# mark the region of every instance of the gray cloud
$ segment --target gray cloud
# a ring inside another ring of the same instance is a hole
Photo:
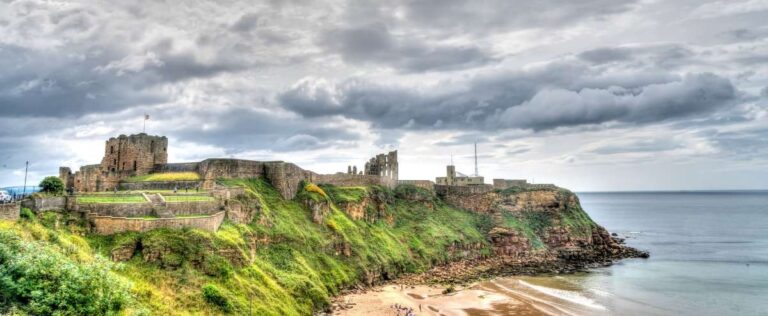
[[[361,27],[337,29],[327,32],[321,39],[321,44],[331,52],[337,52],[347,63],[360,64],[372,63],[384,65],[408,72],[416,72],[434,70],[447,70],[458,69],[482,65],[495,60],[491,55],[477,47],[468,45],[456,45],[430,44],[418,39],[392,35],[384,24],[370,24]]]
[[[533,0],[517,1],[512,2],[500,0],[477,2],[470,2],[455,0],[433,0],[411,1],[406,0],[383,4],[379,3],[374,4],[364,1],[356,2],[356,5],[367,8],[358,10],[360,19],[365,19],[366,14],[369,18],[372,12],[381,14],[386,13],[404,12],[403,20],[415,26],[446,33],[472,33],[535,28],[552,28],[566,26],[579,21],[600,19],[606,16],[629,11],[635,1],[629,0],[616,1],[604,0],[592,0],[579,2],[555,0],[537,1]],[[370,9],[371,5],[377,9]]]
[[[606,74],[568,63],[557,63],[534,71],[505,73],[477,77],[453,85],[410,89],[401,87],[376,85],[357,79],[334,85],[308,80],[303,81],[279,96],[278,100],[286,108],[307,117],[316,117],[337,115],[371,122],[379,128],[481,130],[515,128],[538,130],[611,122],[642,123],[656,122],[712,112],[737,101],[736,90],[729,80],[712,74],[690,74],[682,77],[627,74],[620,80],[605,80],[601,78]]]
[[[222,111],[214,111],[196,110],[184,113],[183,122],[180,126],[163,128],[163,133],[183,141],[213,145],[223,149],[228,153],[234,154],[250,150],[269,150],[281,152],[308,150],[340,146],[353,147],[360,136],[342,125],[333,124],[328,120],[304,120],[290,114],[274,112],[256,108],[240,107],[233,107]],[[173,116],[172,112],[165,112],[158,115]]]
[[[684,147],[680,144],[668,139],[637,139],[626,141],[620,144],[615,144],[603,145],[589,151],[598,154],[606,154],[608,155],[613,154],[636,153],[656,152],[665,151],[682,148]]]

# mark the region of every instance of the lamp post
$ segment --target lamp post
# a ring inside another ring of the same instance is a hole
[[[22,199],[23,199],[26,194],[27,178],[28,171],[29,161],[26,161],[25,168],[24,186],[23,188]]]

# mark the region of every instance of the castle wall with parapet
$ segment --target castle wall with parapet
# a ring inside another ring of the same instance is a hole
[[[325,174],[323,175],[316,175],[313,182],[320,184],[330,184],[338,186],[384,186],[394,188],[397,184],[396,180],[386,177],[376,175],[332,174]]]
[[[222,211],[209,216],[192,218],[171,218],[149,219],[144,219],[117,217],[102,216],[92,217],[91,221],[94,227],[94,233],[102,235],[109,235],[117,233],[130,231],[137,232],[144,232],[156,229],[165,228],[173,229],[192,228],[196,228],[216,232],[224,219],[226,212]]]

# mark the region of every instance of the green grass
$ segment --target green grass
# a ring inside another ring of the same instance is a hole
[[[213,315],[222,313],[264,315],[309,315],[328,306],[332,297],[366,280],[368,274],[376,274],[392,278],[404,273],[425,271],[434,266],[460,258],[462,251],[447,251],[455,247],[479,245],[478,253],[488,255],[492,252],[485,234],[495,225],[517,230],[529,239],[534,249],[546,249],[539,235],[554,221],[541,212],[502,213],[501,223],[495,223],[492,216],[456,209],[427,192],[413,187],[399,187],[394,190],[383,187],[339,187],[304,183],[294,200],[285,200],[265,179],[231,179],[218,182],[224,185],[244,187],[246,194],[235,201],[256,209],[253,223],[239,224],[225,221],[217,232],[188,229],[163,229],[142,233],[122,233],[109,236],[85,235],[85,226],[73,225],[74,220],[47,213],[42,218],[14,223],[0,220],[0,231],[10,231],[26,240],[32,240],[49,245],[72,260],[85,263],[99,256],[108,258],[113,250],[140,245],[132,260],[109,267],[109,274],[128,281],[131,301],[122,306],[124,315]],[[590,232],[594,224],[580,208],[574,206],[562,213],[560,221],[581,233]],[[327,202],[329,209],[321,224],[314,223],[304,201]],[[343,204],[365,203],[366,217],[355,221],[337,206]],[[110,199],[110,195],[93,195],[100,199]],[[349,257],[337,250],[350,249]],[[202,216],[198,215],[179,218],[197,218]]]
[[[98,195],[77,196],[77,203],[81,204],[85,204],[120,203],[149,203],[142,195],[115,195],[102,194]]]
[[[180,181],[199,181],[201,178],[199,174],[195,172],[168,172],[164,173],[159,173],[137,176],[131,177],[123,181],[127,182],[157,182]]]
[[[164,199],[169,203],[180,202],[206,202],[215,201],[215,198],[211,196],[189,195],[163,195]]]

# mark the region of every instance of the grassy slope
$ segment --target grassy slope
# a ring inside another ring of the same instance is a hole
[[[5,222],[0,228],[27,240],[38,240],[66,255],[71,260],[82,263],[90,262],[99,257],[108,257],[112,250],[141,241],[143,255],[163,253],[147,261],[140,253],[127,262],[112,267],[110,273],[115,279],[128,281],[130,302],[120,313],[128,315],[155,314],[207,315],[227,312],[232,313],[262,315],[306,315],[329,304],[330,298],[345,287],[360,283],[370,274],[394,276],[401,273],[423,271],[435,264],[450,261],[452,254],[443,251],[452,244],[482,244],[484,253],[490,252],[484,235],[491,226],[491,217],[462,211],[434,200],[434,209],[426,208],[423,203],[396,199],[392,190],[375,187],[354,187],[346,188],[310,185],[300,192],[300,198],[311,198],[317,201],[358,202],[371,195],[389,202],[383,215],[394,219],[392,223],[382,220],[371,222],[351,219],[332,204],[323,224],[312,223],[310,212],[299,201],[284,201],[273,187],[260,180],[229,180],[228,184],[245,186],[247,193],[246,204],[257,200],[261,207],[261,212],[250,226],[225,223],[217,233],[194,230],[158,230],[146,233],[127,233],[110,236],[80,236],[82,232],[78,225],[61,225],[55,230],[56,214],[48,214],[40,219],[11,224]],[[580,209],[568,217],[574,226],[583,227],[584,216]],[[336,255],[336,250],[342,245],[349,245],[351,256]],[[524,231],[533,230],[527,222],[508,222]],[[242,261],[235,265],[223,257],[225,253]],[[400,190],[419,191],[414,187],[401,187]],[[256,244],[255,251],[251,252],[250,244]]]

